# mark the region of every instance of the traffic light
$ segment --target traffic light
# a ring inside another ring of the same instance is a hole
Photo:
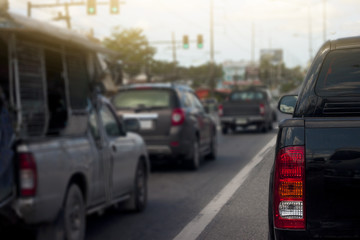
[[[204,48],[203,47],[203,37],[201,34],[197,36],[197,47],[200,49]]]
[[[113,14],[118,14],[119,12],[119,0],[110,0],[110,13]]]
[[[189,39],[187,35],[184,35],[183,38],[183,48],[185,49],[189,49]]]
[[[87,13],[90,15],[95,15],[96,13],[96,0],[87,0]]]

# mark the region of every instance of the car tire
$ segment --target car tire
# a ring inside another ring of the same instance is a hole
[[[228,133],[228,128],[226,127],[222,127],[222,133],[223,135],[227,135]]]
[[[140,160],[137,166],[135,175],[134,186],[132,194],[125,207],[128,210],[135,212],[142,212],[146,209],[147,203],[147,195],[148,191],[147,186],[148,186],[147,181],[147,176],[145,164],[143,160]]]
[[[72,184],[68,189],[63,206],[56,220],[52,223],[45,224],[40,227],[37,232],[37,240],[44,240],[48,239],[57,240],[83,240],[85,236],[86,221],[85,206],[83,195],[80,189],[76,184]]]
[[[265,121],[265,123],[259,124],[257,127],[257,131],[260,133],[266,133],[268,130],[268,125]]]
[[[217,141],[216,134],[213,134],[212,139],[210,145],[210,152],[207,156],[207,159],[210,160],[216,160],[217,156]]]
[[[199,142],[197,139],[195,139],[193,144],[193,148],[192,151],[191,156],[188,160],[188,165],[189,169],[193,170],[195,171],[199,169],[200,165],[201,158]]]

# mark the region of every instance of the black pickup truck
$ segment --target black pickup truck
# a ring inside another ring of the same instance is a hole
[[[280,123],[276,147],[275,161],[270,175],[269,196],[269,239],[360,239],[360,37],[353,37],[326,42],[320,49],[308,72],[298,96],[284,96],[279,103],[279,110],[284,113],[291,113],[293,117]]]
[[[234,133],[238,127],[245,128],[252,125],[256,126],[258,131],[266,132],[272,129],[273,125],[273,121],[277,118],[275,110],[272,106],[272,100],[271,96],[270,91],[265,89],[259,88],[252,88],[245,90],[238,90],[234,91],[230,94],[228,98],[223,104],[219,105],[219,114],[221,123],[222,133],[227,134],[230,128]]]

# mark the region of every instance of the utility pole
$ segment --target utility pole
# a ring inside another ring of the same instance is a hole
[[[214,21],[213,4],[213,0],[210,0],[210,86],[212,95],[214,95],[215,83],[215,79],[214,72],[215,68],[214,63],[215,65],[214,56]]]
[[[172,32],[172,45],[173,57],[173,61],[175,67],[176,65],[177,60],[176,53],[176,45],[175,34],[176,33]]]
[[[311,62],[313,58],[312,47],[312,24],[311,7],[311,0],[308,0],[308,28],[309,34],[308,32],[309,36],[309,61]]]
[[[253,21],[252,26],[252,32],[251,47],[251,62],[254,63],[255,61],[255,25]]]
[[[323,40],[325,43],[326,39],[326,0],[323,0]]]
[[[177,64],[176,49],[176,41],[175,34],[176,33],[172,32],[172,46],[173,56],[174,72],[175,78],[177,78]]]

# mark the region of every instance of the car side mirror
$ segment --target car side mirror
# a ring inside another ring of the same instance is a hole
[[[296,104],[298,97],[297,95],[286,95],[281,98],[278,105],[278,108],[281,113],[289,114],[293,114],[295,109]]]
[[[123,124],[124,122],[124,127],[126,132],[134,132],[136,133],[140,131],[140,123],[138,119],[134,118],[127,118],[129,119],[124,119]]]

